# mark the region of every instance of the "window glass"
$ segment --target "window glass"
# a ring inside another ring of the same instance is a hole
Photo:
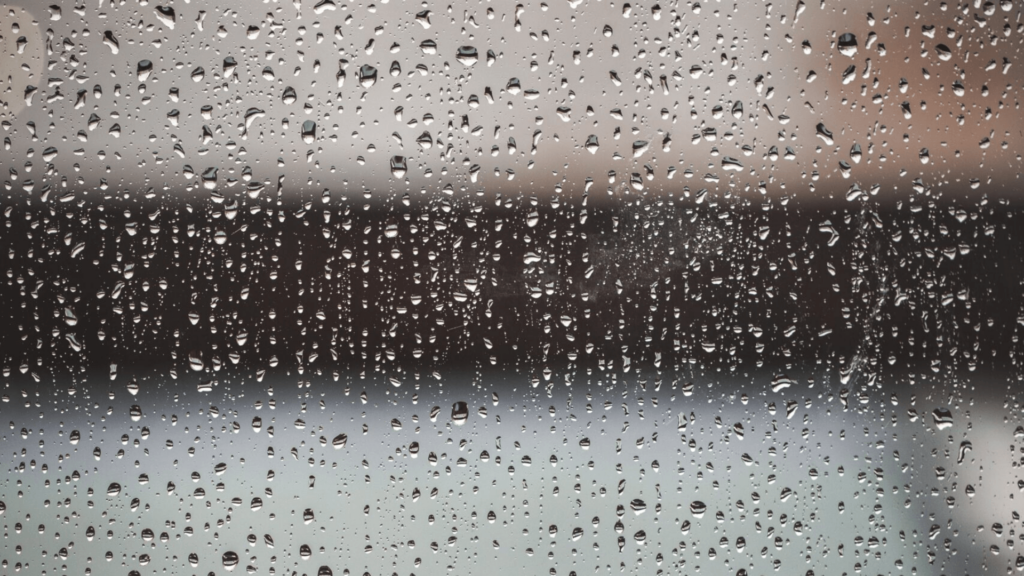
[[[250,2],[16,0],[0,5],[0,256],[0,424],[0,515],[3,573],[365,575],[487,574],[496,570],[562,576],[593,574],[974,574],[1024,571],[1018,502],[1024,456],[1019,341],[1024,320],[1021,211],[1021,4],[1012,0],[896,3],[565,0],[437,3],[393,0],[269,0]]]

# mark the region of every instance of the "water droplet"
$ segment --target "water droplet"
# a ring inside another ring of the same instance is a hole
[[[139,82],[146,82],[152,72],[153,68],[153,64],[149,59],[145,59],[138,62],[137,67],[137,78]]]
[[[405,156],[397,155],[391,158],[390,163],[390,169],[393,176],[400,179],[404,177],[407,171],[407,162]]]
[[[341,433],[333,437],[332,444],[335,449],[339,450],[345,447],[347,443],[347,434]]]
[[[112,54],[118,54],[119,50],[119,42],[112,32],[108,30],[104,32],[103,37],[103,43],[111,50]]]
[[[837,46],[840,52],[845,56],[852,57],[857,53],[858,47],[858,43],[855,35],[851,33],[845,33],[840,35],[837,42]]]
[[[193,350],[188,355],[188,359],[190,368],[194,371],[202,371],[204,367],[204,363],[202,359],[202,355],[201,351]]]
[[[771,391],[777,393],[797,383],[784,374],[779,374],[773,378],[771,385]]]
[[[215,167],[208,167],[201,175],[201,180],[204,188],[208,190],[213,190],[217,188],[218,169]]]
[[[694,517],[698,518],[702,518],[705,513],[707,509],[706,505],[700,501],[693,501],[690,505],[690,510]]]
[[[478,52],[476,48],[472,46],[462,46],[457,49],[456,58],[459,62],[466,66],[473,66],[478,60]]]
[[[301,128],[302,139],[305,144],[312,144],[316,139],[316,130],[317,128],[316,123],[311,120],[307,120],[302,123]]]
[[[817,123],[816,130],[817,136],[823,140],[825,144],[830,146],[834,144],[833,135],[831,131],[822,123]]]
[[[452,422],[457,425],[461,425],[465,423],[468,418],[469,411],[467,403],[462,401],[458,401],[453,404],[451,415]]]
[[[332,0],[321,0],[315,4],[313,8],[315,15],[321,15],[327,11],[333,11],[337,9],[336,3]]]
[[[376,83],[378,71],[375,67],[368,65],[361,65],[359,72],[359,80],[361,85],[365,88],[370,88]]]
[[[937,429],[942,430],[947,429],[953,426],[953,417],[951,411],[945,408],[936,408],[933,412],[933,420]]]
[[[167,27],[173,30],[176,22],[176,16],[174,8],[167,6],[156,6],[155,8],[157,19]]]

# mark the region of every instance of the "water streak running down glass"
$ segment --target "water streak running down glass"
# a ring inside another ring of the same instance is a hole
[[[0,524],[3,573],[124,575],[249,573],[285,576],[419,576],[507,572],[569,576],[624,574],[972,574],[1024,572],[1022,367],[1024,214],[1019,207],[1024,125],[1020,111],[1022,19],[1021,2],[624,2],[613,0],[430,3],[405,0],[94,1],[17,2],[0,4],[0,255],[5,255],[0,293]]]

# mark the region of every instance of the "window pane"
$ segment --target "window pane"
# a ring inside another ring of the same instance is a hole
[[[16,2],[0,7],[0,106],[4,279],[0,287],[0,360],[7,474],[0,484],[1,568],[30,574],[142,574],[417,575],[506,571],[567,576],[590,574],[968,573],[1021,571],[1018,467],[1024,462],[1019,398],[1024,232],[1020,214],[1019,5],[1012,2],[795,3],[565,1],[445,4],[324,0],[198,3],[108,0],[82,4]]]

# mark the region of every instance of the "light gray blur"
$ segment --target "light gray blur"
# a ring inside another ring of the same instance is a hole
[[[1014,566],[1016,463],[1005,447],[1014,443],[1014,426],[996,394],[949,401],[955,390],[932,379],[909,377],[889,389],[847,397],[828,376],[727,378],[693,374],[690,382],[652,373],[594,374],[566,385],[544,382],[535,387],[513,374],[465,374],[400,383],[347,378],[284,376],[236,390],[189,391],[149,379],[134,394],[122,384],[95,382],[93,390],[109,389],[112,396],[42,398],[43,405],[12,416],[3,438],[11,467],[4,481],[5,566],[34,573],[223,572],[222,554],[235,551],[241,568],[258,573],[313,574],[326,565],[336,574],[487,574],[494,570],[559,574],[738,572],[842,572],[971,573]],[[452,415],[456,402],[467,402],[468,418],[461,426]],[[965,384],[998,385],[989,375]],[[707,506],[703,515],[695,514],[695,501]]]

